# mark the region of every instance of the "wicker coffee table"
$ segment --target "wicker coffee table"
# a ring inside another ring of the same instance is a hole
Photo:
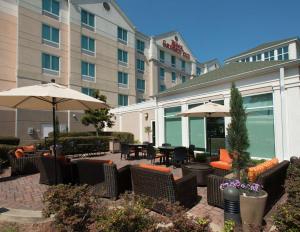
[[[191,163],[193,164],[182,165],[182,172],[183,176],[185,176],[189,174],[193,174],[196,175],[197,179],[197,182],[198,186],[206,186],[207,184],[207,176],[212,173],[213,173],[213,170],[210,165],[209,165],[205,163]]]

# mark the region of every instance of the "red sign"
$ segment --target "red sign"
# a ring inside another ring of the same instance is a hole
[[[186,59],[190,59],[190,54],[184,51],[182,45],[181,45],[176,41],[172,40],[171,43],[172,44],[165,42],[167,41],[163,40],[163,47],[167,48],[173,51],[186,58]]]

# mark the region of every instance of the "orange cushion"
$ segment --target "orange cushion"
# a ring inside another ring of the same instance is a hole
[[[22,148],[24,152],[35,152],[36,148],[35,145],[29,145],[27,146],[23,146]]]
[[[255,182],[258,176],[269,169],[270,169],[278,164],[279,162],[277,158],[272,158],[274,159],[268,160],[262,163],[257,165],[258,166],[248,168],[248,180],[251,182]]]
[[[103,164],[104,163],[109,164],[113,164],[113,161],[111,160],[99,160],[87,159],[83,161],[93,163],[99,163]]]
[[[232,159],[229,154],[227,150],[225,149],[220,149],[220,161],[226,162],[228,163],[232,163]]]
[[[17,149],[15,152],[16,159],[17,158],[25,157],[24,156],[24,151],[21,149]]]
[[[46,152],[42,154],[42,156],[47,157],[51,156],[50,152]]]
[[[210,164],[212,167],[221,169],[226,170],[231,170],[232,166],[232,164],[222,161],[213,161],[215,162],[210,162]]]
[[[171,172],[170,168],[163,167],[154,165],[146,164],[139,164],[139,168],[140,167],[148,169],[157,171],[166,173],[170,173]]]

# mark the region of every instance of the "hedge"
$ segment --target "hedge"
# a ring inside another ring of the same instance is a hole
[[[20,139],[16,137],[10,136],[0,136],[0,144],[13,145],[17,146],[18,144],[19,146]]]
[[[110,136],[113,138],[117,139],[121,142],[128,143],[133,143],[134,141],[134,136],[132,133],[126,132],[101,132],[99,136]],[[66,133],[61,133],[60,132],[59,137],[79,137],[92,136],[96,136],[96,132],[70,132]],[[53,132],[49,133],[49,137],[53,137]]]
[[[92,152],[99,151],[99,148],[97,144],[99,141],[101,145],[100,147],[100,151],[108,151],[109,149],[109,141],[113,139],[112,137],[108,136],[84,136],[80,137],[59,137],[57,143],[62,145],[62,154],[65,155],[79,154]],[[50,147],[53,143],[53,140],[54,139],[50,138],[46,140],[46,145],[44,141],[41,141],[42,145],[46,147]],[[92,146],[80,146],[80,144],[89,144]]]
[[[0,145],[0,159],[5,162],[4,166],[8,166],[9,164],[9,159],[8,152],[11,150],[15,149],[17,147],[13,145],[1,144]]]

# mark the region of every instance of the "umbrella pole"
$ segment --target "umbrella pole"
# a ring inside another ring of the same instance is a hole
[[[52,98],[52,106],[53,122],[53,146],[54,160],[54,164],[55,180],[55,185],[57,185],[57,170],[56,153],[56,115],[55,111],[56,103],[56,98]]]

